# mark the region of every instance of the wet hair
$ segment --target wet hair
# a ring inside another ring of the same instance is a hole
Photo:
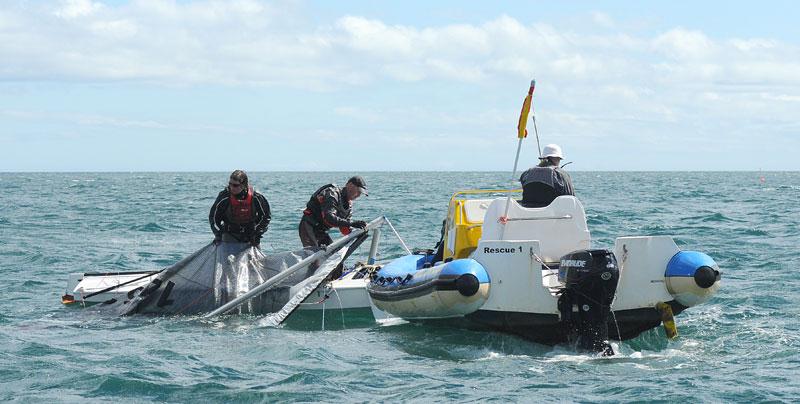
[[[235,180],[241,183],[243,188],[246,189],[248,185],[248,178],[246,173],[242,170],[236,170],[231,173],[230,178],[231,179]]]

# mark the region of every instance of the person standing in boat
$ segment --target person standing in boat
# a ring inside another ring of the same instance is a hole
[[[315,191],[308,202],[299,225],[299,234],[301,242],[304,247],[318,247],[322,245],[330,245],[332,240],[328,233],[329,229],[336,227],[345,235],[350,233],[352,227],[359,228],[366,228],[366,222],[361,220],[352,220],[353,201],[362,195],[367,195],[366,184],[362,176],[354,176],[349,179],[344,187],[340,188],[333,184],[328,184]]]
[[[522,205],[526,207],[543,207],[549,205],[557,196],[566,195],[574,195],[573,185],[569,174],[560,167],[560,163],[563,158],[563,154],[560,146],[556,144],[548,144],[543,149],[539,164],[535,167],[529,169],[522,173],[520,179],[523,190],[523,194]]]
[[[255,247],[259,247],[262,236],[266,232],[271,219],[270,207],[268,202],[263,195],[255,191],[249,184],[247,174],[241,170],[236,170],[231,173],[227,187],[219,193],[209,213],[209,221],[214,237],[214,243],[218,245],[221,241],[247,242]]]

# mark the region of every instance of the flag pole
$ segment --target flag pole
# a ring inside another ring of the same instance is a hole
[[[511,179],[514,182],[517,169],[522,142],[525,137],[527,137],[527,129],[526,129],[528,117],[532,106],[532,99],[535,88],[535,80],[532,80],[527,95],[524,100],[518,123],[518,144]],[[505,230],[505,225],[508,220],[507,216],[511,200],[512,189],[509,190],[504,214],[499,219],[501,224],[503,224],[503,230],[501,234],[501,239],[502,241]],[[538,131],[536,131],[537,139],[537,146],[538,144]],[[534,120],[534,128],[536,129]]]

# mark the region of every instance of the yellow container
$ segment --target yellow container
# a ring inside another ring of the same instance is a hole
[[[447,219],[445,224],[444,247],[444,259],[451,258],[455,259],[466,258],[476,249],[482,233],[483,216],[475,213],[481,211],[481,204],[487,204],[494,199],[486,199],[466,198],[470,196],[485,194],[499,194],[518,193],[522,190],[467,190],[456,192],[450,199]]]

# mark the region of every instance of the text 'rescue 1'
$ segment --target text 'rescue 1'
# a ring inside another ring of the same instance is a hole
[[[484,247],[484,254],[505,254],[522,253],[522,246],[514,248],[515,247],[502,247],[496,248]]]

